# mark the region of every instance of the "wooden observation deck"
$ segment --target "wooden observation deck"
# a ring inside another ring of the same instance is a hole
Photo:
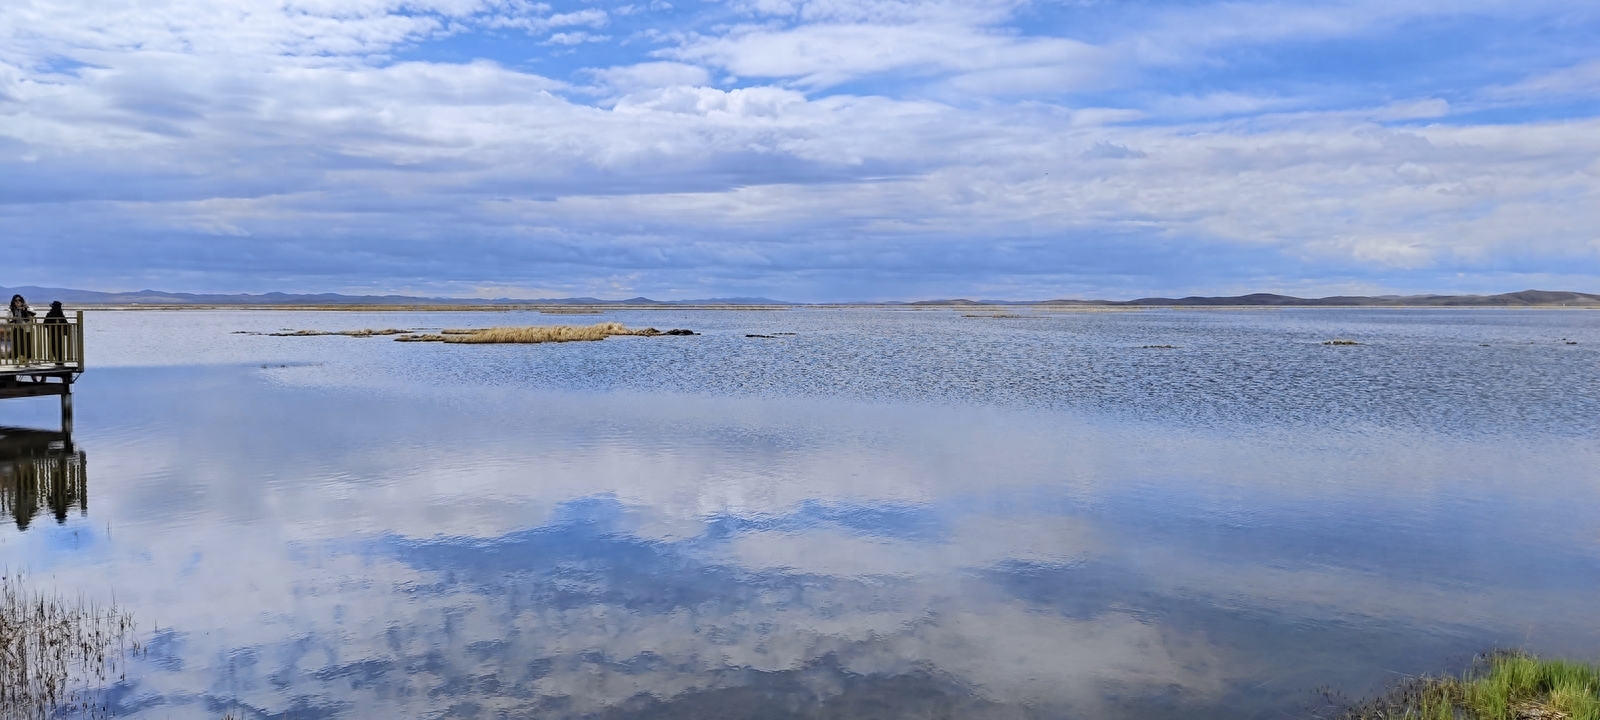
[[[68,435],[72,433],[72,384],[84,369],[83,311],[77,311],[74,316],[53,322],[36,319],[0,323],[0,399],[56,395],[61,398],[62,433]]]

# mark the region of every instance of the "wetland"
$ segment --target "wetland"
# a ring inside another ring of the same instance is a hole
[[[549,325],[537,312],[92,311],[86,320],[89,367],[77,386],[75,437],[62,444],[50,398],[0,404],[0,564],[36,591],[137,619],[137,650],[84,690],[105,713],[134,718],[1232,718],[1303,717],[1322,687],[1356,698],[1380,695],[1397,677],[1442,672],[1489,648],[1517,646],[1550,658],[1600,660],[1600,442],[1600,313],[1578,310],[1300,308],[1265,311],[1036,312],[1027,322],[991,321],[957,309],[795,308],[780,310],[604,310],[592,321],[621,328],[693,328],[698,335],[604,333],[604,342],[395,343],[407,333]]]

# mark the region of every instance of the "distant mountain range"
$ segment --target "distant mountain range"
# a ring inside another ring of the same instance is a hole
[[[70,305],[143,306],[381,306],[444,305],[479,306],[490,305],[661,306],[778,306],[805,305],[762,298],[715,298],[695,300],[662,301],[641,297],[613,301],[591,298],[487,299],[426,297],[392,295],[372,296],[344,295],[332,293],[312,294],[267,293],[263,294],[206,294],[174,293],[149,290],[113,293],[57,288],[19,287],[0,289],[4,295],[23,294],[37,308],[57,299]],[[1309,298],[1263,293],[1236,296],[1167,298],[1155,297],[1123,301],[1068,299],[1025,301],[954,299],[877,303],[820,303],[824,305],[964,306],[981,305],[1038,306],[1171,307],[1195,306],[1238,307],[1600,307],[1600,295],[1566,291],[1525,291],[1492,295],[1341,296]]]
[[[998,303],[988,301],[944,300],[909,303],[915,305],[970,305],[991,304],[1116,306],[1149,307],[1209,306],[1228,307],[1513,307],[1600,306],[1600,295],[1566,291],[1525,290],[1518,292],[1489,295],[1334,296],[1319,298],[1306,298],[1266,293],[1259,293],[1237,296],[1166,298],[1156,297],[1122,301],[1062,299],[1032,302]]]
[[[762,298],[715,298],[695,300],[662,301],[639,297],[622,300],[604,300],[590,297],[522,299],[504,298],[489,299],[384,295],[300,294],[274,292],[259,294],[196,294],[144,290],[132,292],[108,292],[27,286],[14,288],[0,288],[4,301],[14,294],[21,294],[35,307],[55,300],[77,305],[112,305],[185,306],[202,305],[275,306],[342,305],[373,306],[454,305],[473,306],[496,305],[659,306],[772,305],[793,305],[798,304]]]

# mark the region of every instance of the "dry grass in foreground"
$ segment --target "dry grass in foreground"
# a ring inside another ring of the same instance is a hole
[[[394,339],[404,342],[439,342],[457,344],[530,344],[553,342],[596,341],[612,336],[694,335],[693,331],[676,329],[663,332],[654,328],[632,329],[616,322],[607,322],[588,326],[550,326],[500,327],[480,329],[456,329],[444,330],[437,334],[420,334],[400,335]]]
[[[68,717],[108,717],[108,710],[96,701],[107,680],[118,677],[127,652],[137,654],[143,650],[133,636],[135,626],[131,615],[114,607],[103,608],[29,590],[20,575],[0,575],[0,718],[7,720],[41,720]]]
[[[1579,663],[1540,659],[1521,652],[1503,651],[1486,656],[1460,677],[1416,678],[1401,684],[1383,696],[1350,709],[1339,720],[1600,720],[1600,667]]]

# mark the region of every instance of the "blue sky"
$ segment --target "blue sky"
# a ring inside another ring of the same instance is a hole
[[[1323,3],[1077,0],[644,0],[12,0],[0,5],[0,232],[10,243],[0,285],[52,285],[108,290],[283,291],[537,297],[570,296],[685,298],[758,295],[795,300],[1102,297],[1270,291],[1300,294],[1511,291],[1530,287],[1600,291],[1600,2],[1571,0],[1341,0]]]

